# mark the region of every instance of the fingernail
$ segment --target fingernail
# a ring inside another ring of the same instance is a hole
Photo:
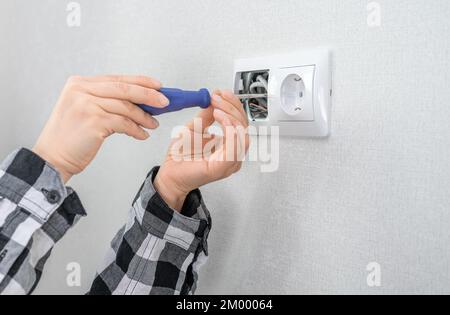
[[[145,139],[148,139],[150,136],[150,134],[145,130],[144,129]]]
[[[170,103],[169,99],[163,95],[160,95],[159,98],[160,104],[163,106],[168,106]]]
[[[223,94],[227,96],[229,96],[233,95],[232,91],[230,90],[226,90],[222,91]]]
[[[145,113],[146,119],[149,123],[149,125],[150,129],[154,129],[159,127],[159,121],[149,114],[147,113]]]
[[[212,97],[214,101],[219,102],[223,101],[222,100],[222,97],[216,94],[217,95],[213,95],[213,97]]]

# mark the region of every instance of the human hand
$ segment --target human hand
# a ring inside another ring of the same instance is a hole
[[[187,125],[178,138],[173,141],[166,159],[155,179],[154,184],[156,189],[169,206],[175,210],[180,211],[188,194],[192,191],[206,184],[226,178],[239,171],[242,167],[242,163],[249,148],[248,121],[247,115],[239,99],[229,91],[216,91],[212,97],[212,106],[200,112],[199,116]],[[222,126],[223,136],[215,136],[208,133],[208,128],[216,121]]]
[[[151,78],[139,76],[115,76],[81,77],[76,76],[69,79],[57,103],[51,116],[34,147],[33,151],[55,167],[60,173],[65,184],[74,175],[82,172],[94,158],[106,138],[115,133],[125,134],[138,140],[146,140],[150,134],[142,128],[155,129],[159,126],[158,121],[134,104],[144,104],[156,107],[166,107],[170,101],[158,91],[161,87],[161,83]]]

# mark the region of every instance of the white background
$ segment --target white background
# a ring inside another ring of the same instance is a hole
[[[450,293],[450,167],[449,163],[450,71],[450,2],[446,0],[413,0],[379,1],[382,8],[382,25],[378,28],[368,28],[366,0],[282,0],[227,0],[81,1],[82,23],[80,28],[67,28],[66,0],[1,0],[0,5],[0,153],[3,157],[18,146],[32,147],[68,76],[75,74],[133,73],[151,75],[160,79],[168,86],[187,88],[230,88],[234,59],[288,52],[309,47],[328,46],[333,50],[334,89],[332,117],[332,136],[327,140],[282,139],[280,169],[274,174],[261,174],[257,163],[248,163],[239,175],[203,189],[205,200],[213,215],[214,225],[210,240],[210,259],[201,275],[199,293],[223,294],[262,293]],[[140,143],[119,135],[109,140],[89,169],[70,183],[81,195],[89,214],[56,248],[36,293],[78,294],[86,292],[111,238],[124,222],[129,206],[147,171],[163,160],[172,127],[191,119],[195,110],[160,117],[162,126],[148,141]],[[69,288],[66,284],[66,264],[78,261],[82,267],[82,288]],[[366,265],[377,261],[382,267],[382,287],[368,288]]]

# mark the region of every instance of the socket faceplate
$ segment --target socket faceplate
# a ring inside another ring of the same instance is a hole
[[[267,117],[261,116],[265,119],[253,118],[247,103],[246,108],[252,124],[256,127],[262,127],[279,126],[280,135],[285,136],[312,137],[326,137],[330,135],[331,95],[331,79],[330,52],[324,48],[272,56],[263,58],[241,59],[236,61],[233,78],[234,82],[234,92],[239,95],[244,91],[243,87],[242,74],[248,73],[265,71],[269,72],[268,79]]]

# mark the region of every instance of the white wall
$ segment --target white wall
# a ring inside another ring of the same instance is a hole
[[[274,174],[261,174],[256,163],[247,164],[241,173],[232,179],[204,188],[204,196],[213,214],[214,226],[210,241],[210,259],[202,274],[199,293],[450,293],[450,186],[449,143],[450,91],[449,34],[450,2],[446,0],[378,0],[382,8],[382,27],[373,29],[367,26],[366,0],[282,0],[227,0],[79,1],[82,6],[82,27],[67,28],[65,6],[70,1],[52,0],[2,0],[0,6],[1,39],[0,80],[1,131],[7,139],[12,134],[11,143],[1,142],[2,154],[16,146],[32,146],[67,77],[72,74],[135,73],[153,75],[169,86],[188,88],[229,87],[233,62],[237,58],[263,55],[325,45],[333,48],[334,82],[332,137],[327,140],[282,139],[280,170]],[[162,126],[149,141],[140,144],[119,135],[107,143],[92,166],[72,183],[82,197],[89,214],[55,250],[37,293],[81,293],[86,291],[110,239],[123,222],[132,199],[148,169],[162,160],[172,126],[188,121],[194,111],[161,117]],[[73,261],[80,262],[83,269],[83,288],[68,288],[65,283],[66,264]],[[382,266],[382,287],[373,289],[366,285],[366,265],[374,260]]]

